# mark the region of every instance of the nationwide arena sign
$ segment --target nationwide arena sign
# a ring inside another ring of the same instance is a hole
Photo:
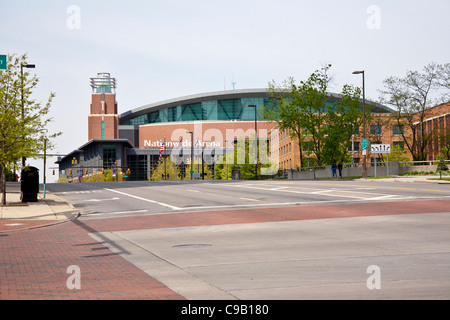
[[[144,147],[147,148],[158,148],[164,145],[164,146],[168,148],[191,147],[192,145],[191,141],[186,140],[182,141],[183,140],[177,141],[168,141],[164,142],[164,140],[158,140],[154,141],[150,140],[144,140]],[[194,147],[221,147],[221,143],[217,141],[209,142],[211,141],[201,141],[197,140],[194,145]]]

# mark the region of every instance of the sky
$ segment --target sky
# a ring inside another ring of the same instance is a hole
[[[109,72],[117,81],[116,96],[120,113],[155,102],[194,94],[233,89],[233,81],[236,89],[266,88],[271,80],[280,84],[289,77],[301,82],[324,64],[332,64],[333,85],[330,91],[339,93],[345,83],[361,87],[362,77],[351,72],[364,69],[366,98],[378,102],[384,81],[389,76],[404,76],[408,70],[422,70],[429,62],[448,63],[450,59],[450,0],[407,1],[323,0],[160,0],[39,0],[0,0],[0,54],[28,54],[28,62],[37,66],[30,71],[39,77],[40,81],[34,93],[35,99],[44,103],[52,91],[56,94],[49,114],[54,120],[48,127],[49,133],[60,132],[64,133],[55,140],[56,148],[51,153],[67,154],[88,141],[88,117],[91,100],[90,78],[101,72]],[[41,169],[42,178],[42,160],[30,160],[31,164]],[[47,167],[56,168],[55,158],[48,158]],[[47,183],[56,180],[47,169]]]

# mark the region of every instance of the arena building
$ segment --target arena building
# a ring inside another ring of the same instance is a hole
[[[213,165],[228,150],[234,150],[236,141],[242,138],[254,139],[256,129],[258,141],[267,141],[270,145],[272,161],[286,168],[293,165],[286,165],[286,160],[278,157],[286,154],[286,147],[278,145],[279,137],[285,142],[286,135],[276,133],[276,123],[261,118],[259,109],[269,104],[270,98],[265,88],[257,89],[228,90],[187,96],[150,104],[118,114],[118,108],[116,100],[116,80],[107,73],[99,73],[96,78],[91,78],[92,100],[88,122],[88,142],[64,157],[58,160],[60,175],[66,175],[72,180],[106,169],[118,170],[129,173],[128,180],[146,180],[150,178],[159,160],[170,155],[177,165],[189,164],[193,158],[201,158],[208,165]],[[375,106],[371,112],[385,114],[391,112],[389,108],[372,103],[366,102]],[[328,103],[332,104],[340,98],[336,94],[330,94]],[[183,166],[183,175],[189,175],[188,169]],[[289,146],[288,151],[293,151],[293,147]]]

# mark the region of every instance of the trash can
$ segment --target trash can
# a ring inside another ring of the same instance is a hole
[[[23,169],[21,173],[21,198],[22,202],[37,202],[38,200],[37,196],[39,192],[39,169],[32,167],[27,166]]]

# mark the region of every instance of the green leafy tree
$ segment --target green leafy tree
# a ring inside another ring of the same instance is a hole
[[[150,179],[151,180],[179,180],[180,171],[179,169],[170,158],[171,157],[167,157],[165,161],[162,159],[159,161]],[[167,174],[166,179],[164,179],[164,174]]]
[[[438,164],[437,169],[440,173],[440,179],[442,179],[442,171],[447,171],[449,170],[448,167],[443,159],[442,158]]]
[[[299,85],[296,85],[294,79],[289,77],[280,88],[273,82],[269,83],[268,92],[273,103],[264,108],[264,115],[267,119],[276,121],[279,129],[289,131],[292,138],[297,138],[300,154],[301,166],[303,166],[307,156],[315,158],[315,164],[320,166],[337,160],[346,158],[346,147],[352,135],[362,122],[362,113],[360,101],[361,89],[347,85],[343,87],[342,93],[337,97],[331,97],[328,91],[331,78],[328,73],[332,65],[328,64],[317,70],[305,81],[301,81]]]
[[[43,131],[47,131],[46,127],[52,118],[48,117],[52,100],[55,95],[51,93],[46,103],[43,104],[33,99],[33,90],[37,87],[39,80],[36,76],[32,76],[26,69],[21,75],[21,66],[26,65],[27,56],[7,55],[8,64],[6,70],[0,70],[0,165],[1,173],[0,184],[3,194],[2,203],[6,205],[6,179],[5,175],[7,163],[16,162],[21,158],[32,158],[37,156],[44,148],[44,140]],[[47,139],[47,149],[53,149],[52,139],[62,133],[48,134],[48,131],[45,135]]]
[[[389,155],[388,155],[390,163],[391,162],[408,162],[410,159],[405,149],[403,148],[399,145],[394,145],[391,149],[391,151]],[[381,155],[383,156],[381,160],[381,161],[385,161],[385,157],[387,160],[387,157],[383,154]]]
[[[192,166],[194,173],[199,174],[200,174],[200,180],[201,178],[202,180],[201,175],[203,173],[205,174],[204,179],[211,179],[213,178],[212,171],[208,164],[204,161],[203,162],[203,170],[202,167],[202,161],[201,156],[195,156],[194,159],[193,166]],[[185,166],[187,174],[185,178],[190,180],[190,175],[191,165],[189,164]]]
[[[267,92],[270,98],[268,106],[262,109],[263,118],[277,122],[277,128],[282,131],[285,130],[289,133],[290,137],[296,139],[298,145],[300,157],[300,166],[304,167],[306,135],[303,130],[304,125],[307,121],[303,108],[302,108],[294,103],[292,98],[287,98],[287,96],[292,96],[297,89],[294,78],[291,77],[284,81],[283,85],[279,86],[273,81],[269,83]]]
[[[324,138],[323,156],[322,154],[324,163],[330,164],[334,161],[342,160],[344,163],[350,161],[350,157],[347,151],[348,143],[355,132],[355,128],[359,128],[362,123],[362,112],[360,102],[361,89],[347,85],[344,85],[342,92],[339,96],[339,99],[333,105],[329,107],[325,116],[325,120],[327,125],[325,130],[326,134]]]
[[[443,146],[441,149],[441,158],[443,158],[445,160],[450,160],[450,143],[449,145]]]
[[[255,137],[249,137],[251,139],[239,138],[232,153],[225,154],[215,163],[215,175],[216,179],[221,180],[232,179],[232,175],[233,169],[239,168],[241,180],[250,180],[255,178],[255,166],[254,162],[255,154]],[[263,139],[258,142],[257,169],[257,177],[274,175],[278,172],[275,168],[276,164],[271,163],[268,155],[267,144]],[[227,165],[227,160],[228,162],[228,168]]]

